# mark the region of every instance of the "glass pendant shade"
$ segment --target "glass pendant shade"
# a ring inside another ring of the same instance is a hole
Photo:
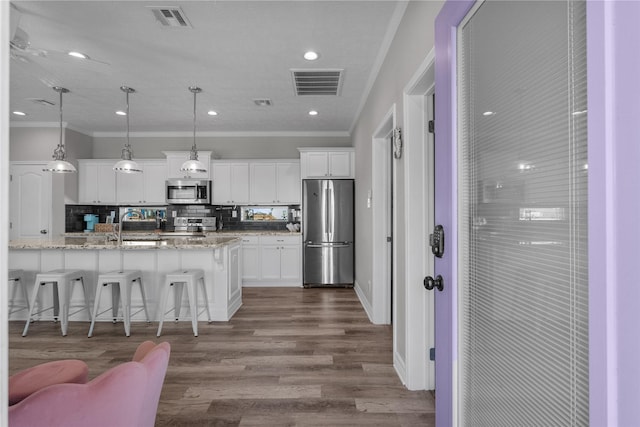
[[[62,101],[63,93],[67,93],[70,91],[65,88],[56,86],[52,88],[59,93],[60,128],[60,136],[59,143],[53,153],[53,160],[47,163],[47,164],[43,169],[43,171],[57,173],[75,173],[77,171],[74,165],[66,160],[66,153],[64,145],[63,132],[63,108]]]
[[[133,155],[130,143],[129,106],[129,94],[135,92],[135,89],[125,86],[121,86],[120,88],[126,95],[126,115],[127,119],[126,138],[126,142],[121,154],[121,160],[116,163],[113,168],[116,172],[125,173],[139,173],[143,172],[139,164],[132,159],[132,155]]]
[[[183,163],[180,169],[181,171],[186,172],[196,173],[197,172],[202,173],[206,173],[207,169],[203,163],[198,160],[198,154],[196,144],[196,99],[197,93],[201,93],[202,89],[198,87],[192,86],[188,88],[193,94],[193,142],[190,154],[190,159]]]

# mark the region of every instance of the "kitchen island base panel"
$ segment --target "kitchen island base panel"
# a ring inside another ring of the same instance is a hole
[[[240,239],[213,248],[191,249],[174,248],[150,249],[35,249],[21,249],[9,248],[9,268],[24,270],[23,280],[31,282],[35,276],[34,271],[83,266],[89,296],[94,303],[93,290],[97,281],[98,274],[120,269],[139,269],[142,273],[142,279],[145,286],[146,300],[152,320],[158,320],[159,311],[157,308],[164,278],[168,272],[180,269],[200,268],[204,270],[212,321],[228,321],[242,305],[241,266]],[[70,315],[69,321],[91,321],[90,317],[84,311]],[[142,296],[138,288],[133,287],[131,299],[133,305],[142,305]],[[73,305],[81,302],[83,298],[82,291],[75,287],[71,300]],[[10,320],[26,320],[26,311],[11,313]],[[137,313],[131,317],[132,322],[146,321],[144,313]],[[104,289],[102,299],[109,301],[111,297],[111,287]],[[49,292],[42,295],[43,303],[52,303]],[[205,312],[197,318],[201,321],[208,320]],[[185,297],[183,301],[183,310],[188,310],[188,304]],[[112,321],[107,319],[99,321]]]

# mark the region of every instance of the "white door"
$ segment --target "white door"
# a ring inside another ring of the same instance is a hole
[[[42,171],[44,164],[11,164],[10,171],[11,176],[10,183],[10,239],[39,238],[45,237],[51,232],[52,186],[52,173]]]

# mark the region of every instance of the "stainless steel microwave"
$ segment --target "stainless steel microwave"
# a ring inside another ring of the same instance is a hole
[[[211,204],[211,180],[180,179],[166,180],[166,200],[168,204]]]

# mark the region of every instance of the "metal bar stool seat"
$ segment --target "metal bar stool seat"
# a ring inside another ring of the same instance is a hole
[[[118,270],[106,273],[99,274],[97,283],[93,314],[89,331],[87,337],[92,337],[97,317],[110,310],[108,309],[99,312],[101,295],[104,287],[108,285],[112,285],[112,318],[114,323],[119,319],[123,320],[126,337],[130,336],[131,321],[131,317],[144,310],[147,322],[150,322],[142,278],[141,270]],[[142,308],[131,314],[131,292],[134,282],[139,285],[142,298]],[[123,316],[118,318],[118,308],[121,303],[123,310]]]
[[[178,321],[180,317],[180,313],[183,287],[186,285],[188,296],[189,308],[191,315],[192,327],[194,336],[198,337],[198,315],[206,310],[209,324],[212,321],[204,276],[204,271],[201,269],[191,269],[187,270],[180,270],[167,274],[165,281],[164,290],[161,298],[159,326],[156,336],[160,337],[165,316],[169,313],[173,311],[175,316],[175,320]],[[200,312],[198,306],[198,285],[201,285],[205,308]],[[167,305],[171,288],[174,288],[174,308],[167,310]]]
[[[23,270],[17,269],[10,269],[8,273],[8,282],[13,285],[11,292],[11,295],[9,303],[9,310],[8,315],[17,312],[24,310],[29,310],[29,300],[26,285],[22,280],[23,276]],[[17,289],[20,288],[24,303],[22,304],[17,304],[15,303]]]
[[[83,273],[81,270],[60,269],[38,274],[36,276],[29,306],[29,314],[22,335],[26,337],[32,316],[42,313],[49,310],[53,310],[53,318],[55,322],[60,318],[62,335],[66,337],[67,333],[69,316],[86,309],[90,319],[91,313],[89,299],[85,287]],[[40,310],[34,313],[39,291],[46,284],[53,284],[53,306],[44,308],[40,307]],[[81,282],[84,296],[84,306],[73,313],[69,313],[74,286],[77,281]]]

